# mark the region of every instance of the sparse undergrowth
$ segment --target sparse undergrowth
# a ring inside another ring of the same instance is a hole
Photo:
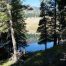
[[[66,53],[66,48],[65,48],[62,46],[57,46],[55,47],[54,47],[45,51],[41,51],[33,53],[30,53],[26,55],[26,59],[24,63],[23,64],[22,60],[20,60],[16,63],[14,64],[10,61],[7,62],[1,65],[0,66],[64,66],[66,64],[65,61],[61,61],[59,60],[63,58],[63,53]]]

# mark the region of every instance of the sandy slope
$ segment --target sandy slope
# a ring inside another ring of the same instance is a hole
[[[26,24],[26,29],[27,29],[29,34],[33,34],[36,33],[38,27],[39,21],[41,18],[39,17],[30,17],[32,18],[28,18],[25,20]]]
[[[29,34],[33,34],[36,33],[40,19],[42,18],[40,17],[30,17],[25,20],[26,24],[26,29],[27,29]],[[52,17],[47,16],[45,17],[50,19],[48,20],[51,20]]]

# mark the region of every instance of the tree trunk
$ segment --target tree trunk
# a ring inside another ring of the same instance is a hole
[[[16,43],[14,35],[14,30],[11,24],[12,24],[12,20],[10,20],[10,23],[11,35],[13,45],[13,49],[14,55],[13,53],[14,59],[16,62],[17,60],[17,52]]]
[[[47,26],[46,28],[47,22],[45,22],[45,51],[47,48]],[[44,16],[45,21],[46,19],[44,14]]]
[[[57,40],[56,29],[56,0],[55,1],[55,12],[54,17],[55,21],[54,28],[54,46],[58,45],[57,44]]]
[[[47,42],[45,42],[45,51],[47,48]]]
[[[46,21],[45,23],[45,51],[47,48],[47,32],[46,25]]]
[[[9,23],[10,25],[11,35],[13,46],[13,54],[14,52],[13,56],[13,60],[16,61],[17,61],[17,54],[16,41],[14,35],[13,22],[12,21],[11,12],[9,4],[7,4],[8,16],[9,14],[10,19]]]

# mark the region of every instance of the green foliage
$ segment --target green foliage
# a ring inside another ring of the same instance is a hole
[[[40,14],[40,18],[41,16],[42,18],[39,22],[39,26],[37,30],[37,31],[41,33],[39,38],[39,42],[37,43],[42,44],[46,44],[47,40],[47,19],[45,17],[45,5],[44,0],[42,0],[40,7],[40,12],[41,10]],[[45,49],[46,49],[46,48],[45,47]]]
[[[58,19],[59,17],[60,26],[60,30],[62,34],[62,37],[60,38],[66,39],[65,37],[65,33],[66,33],[64,30],[66,30],[66,18],[65,20],[66,16],[66,13],[65,15],[66,11],[65,12],[66,8],[65,10],[66,2],[66,0],[57,0],[58,6],[59,11],[60,13]],[[60,11],[61,11],[62,12],[60,12]]]
[[[46,18],[44,18],[40,20],[38,30],[36,30],[42,34],[40,34],[39,43],[43,43],[42,44],[46,42],[47,41],[46,36],[47,38],[47,34],[46,30],[47,32],[46,24],[47,22]]]
[[[8,23],[7,22],[9,18],[8,17],[6,13],[7,12],[4,12],[0,11],[0,32],[7,32],[8,30]]]
[[[10,7],[11,11],[11,14],[13,23],[14,33],[15,31],[15,36],[17,43],[17,47],[19,43],[20,44],[25,45],[26,44],[26,40],[25,31],[26,33],[25,27],[26,23],[25,25],[24,19],[23,16],[24,18],[24,13],[22,8],[22,4],[20,0],[12,0],[11,4],[10,5],[11,9]],[[4,34],[3,33],[3,32],[7,32],[5,39],[8,40],[6,42],[9,41],[8,45],[9,44],[7,48],[8,49],[9,48],[8,52],[11,48],[12,50],[12,42],[10,30],[9,19],[11,19],[7,16],[9,16],[7,13],[7,6],[6,8],[7,4],[5,0],[4,1],[0,1],[0,9],[1,7],[0,14],[0,33]],[[3,42],[5,41],[1,38]],[[0,37],[2,37],[1,34]],[[7,43],[5,43],[5,44],[6,44]]]
[[[40,7],[41,6],[40,8],[41,12],[40,13],[40,17],[46,16],[45,15],[45,6],[46,6],[44,2],[44,0],[42,0]]]
[[[58,2],[59,9],[63,9],[64,7],[65,5],[66,7],[66,0],[57,0],[57,4]]]
[[[12,7],[11,12],[13,24],[13,29],[14,27],[15,34],[17,45],[20,44],[25,45],[26,43],[26,39],[25,32],[26,32],[25,28],[26,22],[25,24],[24,20],[23,16],[24,18],[24,13],[22,8],[22,4],[20,0],[12,0],[11,5]]]

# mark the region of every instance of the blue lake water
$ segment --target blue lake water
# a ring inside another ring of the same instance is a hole
[[[30,46],[25,47],[26,52],[33,52],[38,51],[45,50],[45,45],[43,44],[38,44],[36,41],[35,43],[27,44]],[[54,47],[53,46],[53,42],[47,42],[47,49]]]

